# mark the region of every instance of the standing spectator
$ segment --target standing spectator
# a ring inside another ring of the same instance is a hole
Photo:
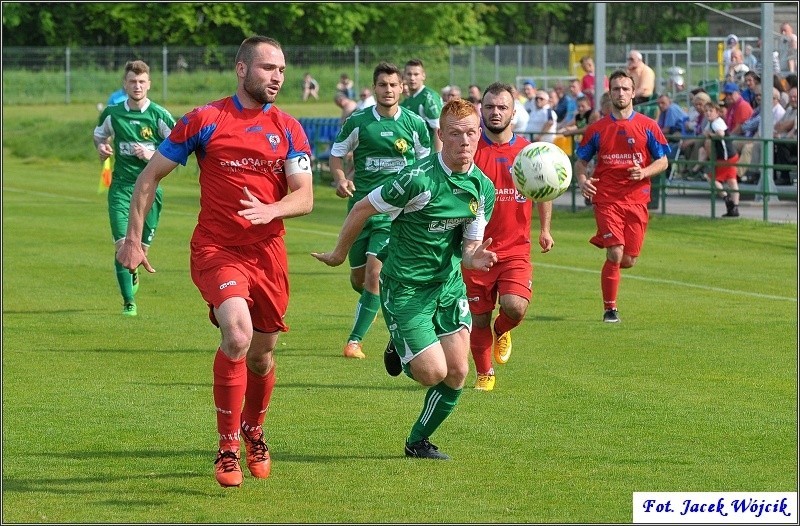
[[[376,101],[369,88],[366,87],[361,90],[359,97],[359,101],[357,101],[356,108],[358,110],[377,105],[376,104]],[[402,87],[401,92],[402,94]]]
[[[302,100],[307,101],[309,97],[311,97],[318,101],[319,97],[319,83],[312,77],[310,73],[305,73],[305,74],[302,80]]]
[[[387,213],[392,218],[391,240],[381,274],[381,304],[384,317],[391,334],[390,362],[385,358],[388,373],[395,375],[396,367],[427,388],[422,410],[405,442],[405,455],[409,457],[446,460],[449,456],[441,452],[428,440],[454,409],[461,394],[469,368],[469,333],[472,323],[461,266],[488,272],[497,261],[497,255],[487,249],[493,239],[484,239],[484,232],[495,203],[495,189],[491,182],[472,162],[480,137],[480,120],[472,104],[461,98],[447,103],[442,110],[439,133],[443,142],[442,151],[421,160],[403,170],[395,179],[374,190],[353,206],[345,221],[334,249],[326,253],[311,253],[315,258],[330,266],[340,266],[368,218],[379,213]]]
[[[737,84],[733,82],[726,82],[723,87],[725,107],[725,115],[724,119],[728,128],[730,136],[742,136],[741,125],[752,115],[753,109],[742,97]]]
[[[409,92],[408,97],[401,101],[400,105],[411,110],[416,113],[426,121],[435,151],[440,151],[442,147],[441,139],[436,131],[438,130],[443,102],[439,95],[424,84],[426,77],[423,61],[419,59],[411,59],[404,66],[404,80]]]
[[[336,92],[344,95],[351,100],[355,98],[354,84],[353,82],[346,73],[342,73],[339,81],[336,86]]]
[[[491,392],[495,384],[495,372],[492,366],[492,353],[497,363],[504,364],[509,360],[512,348],[511,330],[520,324],[524,318],[532,295],[531,232],[532,203],[517,192],[511,173],[511,166],[519,151],[531,142],[514,133],[510,124],[514,110],[512,89],[509,84],[495,83],[488,87],[482,101],[483,133],[474,159],[476,166],[486,174],[496,189],[495,207],[483,237],[492,238],[492,247],[498,258],[498,263],[486,272],[480,270],[462,269],[473,320],[470,347],[477,373],[475,389]],[[538,241],[543,253],[548,252],[554,245],[550,230],[552,202],[538,202],[537,207],[540,226]],[[492,326],[492,314],[497,303],[500,311]]]
[[[148,93],[151,86],[149,65],[140,60],[126,62],[123,77],[123,84],[127,99],[119,103],[110,105],[102,111],[93,133],[93,140],[100,160],[104,161],[114,155],[116,159],[107,198],[110,225],[116,253],[125,240],[125,233],[128,228],[131,199],[138,178],[157,148],[169,135],[176,122],[173,117],[166,109],[148,99]],[[115,272],[123,303],[122,315],[137,316],[137,307],[134,297],[139,290],[139,271],[130,272],[114,258]],[[141,249],[146,255],[154,238],[158,225],[162,208],[163,190],[159,185],[154,192],[154,201],[146,212],[143,228],[134,239],[141,245]]]
[[[650,179],[664,171],[668,165],[669,145],[655,121],[633,110],[632,100],[636,89],[633,79],[625,71],[615,71],[610,78],[610,90],[613,107],[611,114],[588,126],[578,149],[575,170],[578,185],[584,197],[592,198],[598,233],[589,240],[594,246],[606,249],[606,259],[601,272],[601,286],[604,309],[603,322],[618,323],[617,296],[620,280],[620,268],[633,268],[640,254],[649,218],[647,205],[650,200]],[[596,155],[597,160],[594,172],[587,180],[586,169],[588,164]]]
[[[739,49],[738,42],[738,37],[733,34],[729,34],[726,38],[726,48],[723,52],[723,65],[724,71],[728,71],[731,63],[732,53],[734,49]]]
[[[559,92],[555,89],[551,89],[549,92],[542,90],[538,91],[541,93],[546,93],[548,96],[548,102],[551,108],[556,108],[559,103],[561,99]],[[535,104],[535,98],[534,100],[534,106]],[[558,114],[555,115],[558,117]]]
[[[557,100],[554,101],[551,93],[549,104],[556,114],[558,123],[562,122],[567,115],[570,106],[572,106],[573,112],[574,115],[574,100],[570,102],[566,97],[564,90],[564,87],[561,81],[557,81],[553,88],[553,89],[557,95]]]
[[[529,118],[531,113],[536,109],[536,104],[535,100],[537,92],[536,85],[534,81],[530,80],[526,80],[523,84],[523,94],[526,100],[523,103],[525,110],[528,114]]]
[[[745,45],[744,54],[744,63],[751,71],[755,71],[759,64],[758,60],[753,51],[753,46],[749,45]]]
[[[340,92],[337,92],[334,98],[334,102],[341,110],[340,118],[340,122],[343,123],[357,108],[357,103]]]
[[[539,141],[554,142],[557,129],[557,119],[555,111],[551,107],[549,103],[549,98],[544,90],[539,90],[536,94],[535,99],[536,109],[531,112],[526,133],[532,134],[532,139],[534,142]]]
[[[479,86],[475,84],[471,84],[468,88],[468,95],[469,97],[473,97],[479,100],[481,100],[482,96],[482,92]]]
[[[595,65],[592,57],[587,55],[580,58],[580,64],[585,73],[581,80],[581,91],[588,97],[593,109],[595,92]],[[604,89],[608,91],[608,77],[603,74],[603,81]]]
[[[783,142],[774,144],[774,163],[782,165],[797,165],[798,155],[797,150],[798,146],[797,142],[798,134],[798,88],[795,86],[789,89],[789,104],[783,117],[774,126],[774,136],[777,138],[794,139],[794,143],[789,143]],[[775,176],[779,184],[787,184],[790,182],[788,170],[783,168],[776,170]]]
[[[636,50],[632,50],[628,53],[627,62],[627,73],[633,79],[636,90],[632,104],[637,105],[651,100],[655,90],[655,72],[648,65],[644,63],[642,54]]]
[[[529,120],[529,115],[524,105],[520,100],[520,96],[517,88],[513,85],[511,85],[512,94],[513,96],[514,112],[511,123],[514,133],[524,133],[527,128],[527,124]]]
[[[453,99],[462,98],[462,93],[460,87],[456,85],[451,85],[448,90],[446,95],[447,96],[443,98],[443,102],[448,102]]]
[[[781,32],[781,38],[779,42],[778,57],[779,55],[779,67],[778,71],[782,73],[797,73],[798,47],[798,41],[797,37],[789,23],[783,23],[780,28]]]
[[[189,66],[188,62],[183,54],[179,54],[176,63],[176,68],[179,73],[184,73],[188,70]]]
[[[559,123],[561,126],[574,125],[577,109],[577,99],[584,96],[581,90],[580,81],[576,78],[572,78],[568,84],[568,91],[559,102],[559,105],[562,105],[566,107],[566,111],[563,118]]]
[[[393,64],[382,62],[373,71],[373,88],[377,96],[377,105],[370,111],[359,111],[346,120],[331,148],[330,164],[337,196],[348,199],[348,211],[371,191],[389,181],[408,165],[431,153],[431,142],[425,122],[413,112],[399,106],[403,83],[401,71]],[[361,343],[380,309],[379,276],[382,265],[378,255],[388,242],[391,219],[387,214],[377,214],[369,219],[348,254],[351,286],[360,296],[355,311],[355,319],[342,355],[349,358],[365,358]],[[352,180],[345,177],[344,158],[351,152],[353,156],[354,174]]]
[[[727,130],[727,125],[721,115],[721,107],[713,102],[706,104],[705,109],[707,124],[703,134],[707,137],[705,144],[706,151],[714,153],[716,161],[713,179],[715,186],[719,192],[719,196],[724,198],[727,210],[723,217],[736,217],[740,215],[738,210],[739,198],[736,163],[740,159]],[[713,180],[711,174],[705,174],[709,181]],[[723,184],[727,185],[728,192],[724,191]]]
[[[284,81],[285,58],[279,42],[267,37],[253,36],[243,40],[235,58],[236,94],[196,108],[185,115],[153,156],[137,182],[131,204],[131,218],[125,240],[116,256],[124,267],[133,271],[141,265],[149,272],[155,272],[140,245],[145,212],[153,201],[156,185],[179,164],[185,164],[194,150],[200,170],[200,211],[190,246],[191,277],[209,307],[209,321],[220,329],[221,340],[213,362],[213,396],[219,440],[215,472],[217,482],[224,487],[239,486],[243,480],[240,464],[240,438],[244,440],[247,465],[253,477],[268,478],[272,466],[263,425],[276,380],[274,350],[280,333],[289,330],[284,321],[289,299],[288,258],[283,239],[285,219],[310,213],[313,205],[313,190],[308,139],[298,121],[273,105]]]

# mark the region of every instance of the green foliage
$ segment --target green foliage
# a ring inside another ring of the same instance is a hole
[[[180,2],[174,3],[83,3],[5,2],[3,6],[3,44],[15,46],[178,45],[237,45],[247,36],[256,33],[278,36],[285,45],[321,45],[342,46],[411,43],[419,45],[549,44],[585,43],[592,41],[594,3],[545,2],[404,3],[388,2],[345,3],[285,3],[281,2],[235,3]],[[707,10],[694,3],[609,3],[607,9],[608,43],[681,41],[687,36],[704,36],[707,31],[705,20]],[[716,4],[715,9],[729,9],[732,4]]]
[[[653,217],[638,266],[623,273],[620,292],[620,326],[600,323],[599,269],[604,255],[586,242],[596,226],[590,213],[555,210],[552,227],[557,246],[547,255],[534,250],[534,300],[523,324],[515,330],[512,361],[497,368],[498,384],[491,394],[473,391],[474,368],[456,410],[433,439],[454,461],[434,463],[403,458],[402,441],[421,409],[424,390],[406,377],[388,378],[380,359],[387,331],[378,320],[365,339],[367,360],[353,362],[340,357],[357,296],[349,288],[346,267],[328,269],[308,254],[333,247],[346,207],[327,185],[316,188],[315,209],[309,216],[286,220],[292,295],[287,320],[292,330],[281,335],[277,355],[277,383],[266,425],[273,462],[272,476],[264,482],[246,476],[242,489],[222,490],[213,479],[213,453],[216,447],[210,368],[220,335],[208,321],[206,307],[188,276],[188,241],[197,216],[198,187],[194,164],[179,169],[164,180],[165,208],[150,258],[158,273],[142,275],[137,319],[123,318],[114,277],[105,196],[96,194],[99,163],[11,158],[3,151],[3,523],[630,523],[633,491],[797,491],[797,225],[715,221],[685,217]],[[77,118],[72,106],[53,116],[54,123]],[[4,126],[12,125],[17,116],[4,115]]]

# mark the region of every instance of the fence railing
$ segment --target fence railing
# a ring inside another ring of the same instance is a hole
[[[122,68],[127,60],[140,59],[150,64],[154,95],[160,92],[160,102],[183,101],[195,93],[198,84],[226,96],[230,90],[230,75],[238,46],[65,47],[18,47],[4,46],[2,50],[3,72],[3,104],[95,102],[120,87]],[[462,89],[471,84],[485,86],[496,81],[512,82],[520,78],[533,78],[545,88],[583,74],[571,53],[570,45],[558,45],[432,46],[402,45],[339,47],[333,46],[291,46],[284,49],[288,65],[286,87],[297,86],[295,90],[285,88],[282,98],[289,101],[300,98],[299,88],[303,74],[309,72],[322,84],[321,97],[332,99],[339,76],[346,72],[358,87],[371,85],[372,70],[379,61],[386,60],[401,66],[412,57],[425,61],[428,85],[437,89],[447,85],[459,85]],[[605,45],[605,74],[624,66],[627,53],[632,49],[641,50],[645,62],[654,68],[657,80],[656,91],[675,95],[678,88],[671,83],[670,68],[685,68],[685,93],[701,81],[718,80],[720,67],[716,50],[722,42],[721,37],[692,37],[683,42],[664,44],[633,43]]]

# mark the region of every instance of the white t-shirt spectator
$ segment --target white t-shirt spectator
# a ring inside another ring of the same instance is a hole
[[[557,116],[554,110],[552,110],[548,104],[540,108],[535,108],[530,114],[530,118],[528,122],[527,132],[534,134],[531,140],[536,141],[554,142],[557,129]],[[552,121],[550,126],[543,130],[543,128],[548,121]]]

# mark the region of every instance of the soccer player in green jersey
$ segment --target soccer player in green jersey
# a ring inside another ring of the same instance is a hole
[[[404,66],[404,78],[409,95],[399,104],[403,107],[410,109],[424,119],[428,126],[433,141],[434,151],[439,152],[442,148],[442,142],[436,132],[439,126],[439,117],[442,110],[443,100],[437,92],[424,85],[426,77],[423,62],[419,59],[411,59]]]
[[[140,60],[126,62],[122,84],[128,96],[123,102],[106,107],[102,112],[92,136],[101,162],[115,154],[115,162],[108,194],[108,208],[112,237],[115,244],[115,254],[124,240],[128,224],[130,203],[137,178],[161,143],[169,134],[176,121],[166,109],[148,99],[147,95],[151,85],[148,65]],[[123,300],[123,316],[137,316],[137,308],[134,297],[138,289],[138,272],[132,273],[121,265],[115,258],[114,262],[118,284]],[[159,187],[152,207],[147,215],[141,241],[144,251],[148,250],[157,229],[162,205],[162,191]]]
[[[330,165],[336,187],[336,194],[342,198],[349,198],[348,209],[374,189],[394,178],[400,170],[431,153],[429,133],[425,122],[416,114],[399,106],[403,84],[401,71],[393,64],[382,62],[373,71],[373,88],[376,99],[376,105],[355,112],[346,120],[331,149]],[[349,252],[351,286],[361,295],[355,313],[355,321],[343,351],[344,357],[365,359],[361,342],[380,309],[379,288],[379,276],[382,264],[377,255],[388,244],[391,219],[385,214],[378,214],[369,219]],[[344,175],[344,157],[353,152],[354,173],[352,181]]]
[[[479,115],[472,104],[462,98],[447,102],[442,111],[438,133],[443,145],[441,153],[433,154],[402,170],[394,179],[375,189],[355,204],[346,218],[335,247],[331,252],[311,254],[329,266],[340,266],[369,218],[380,213],[388,213],[392,220],[387,256],[381,271],[380,295],[383,314],[406,374],[427,388],[422,411],[406,439],[405,454],[410,457],[433,459],[450,459],[428,440],[454,409],[462,391],[469,368],[469,335],[472,321],[460,266],[487,271],[497,262],[497,255],[488,249],[492,238],[483,239],[484,230],[494,207],[495,189],[488,177],[472,163],[481,134]]]

